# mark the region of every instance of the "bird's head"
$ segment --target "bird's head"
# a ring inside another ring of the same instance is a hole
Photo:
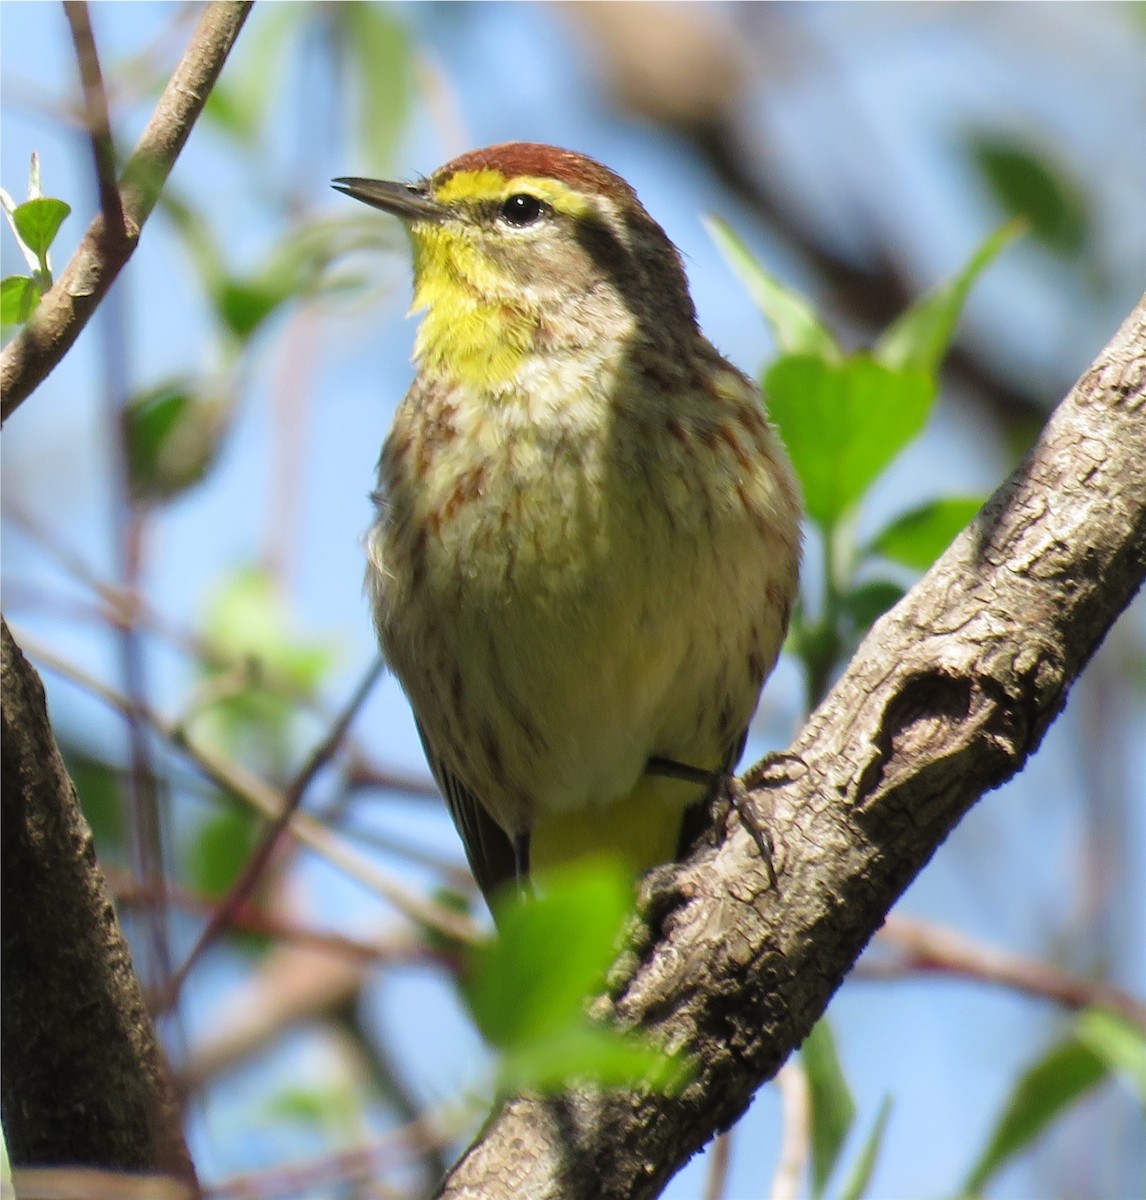
[[[334,181],[337,190],[402,219],[414,246],[415,308],[427,310],[415,351],[422,368],[477,386],[496,386],[512,379],[530,354],[558,354],[600,344],[637,340],[671,344],[695,332],[695,315],[679,253],[624,179],[586,156],[546,145],[516,142],[471,151],[446,164],[429,177],[410,184],[349,177]]]

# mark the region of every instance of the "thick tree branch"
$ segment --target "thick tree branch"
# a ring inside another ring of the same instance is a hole
[[[503,1106],[444,1183],[441,1196],[453,1198],[556,1200],[654,1197],[690,1156],[735,1119],[806,1035],[888,910],[975,800],[1019,771],[1065,702],[1068,690],[1146,573],[1146,309],[1144,300],[1053,415],[1034,449],[922,581],[872,629],[846,672],[777,767],[754,769],[745,780],[766,812],[777,846],[778,888],[770,891],[751,838],[737,824],[719,847],[702,850],[649,888],[649,939],[609,1007],[621,1024],[642,1026],[671,1046],[686,1046],[696,1055],[697,1077],[678,1098],[578,1092],[553,1100],[522,1096]]]
[[[68,1165],[158,1171],[194,1182],[194,1171],[182,1138],[180,1113],[118,922],[95,858],[91,835],[50,730],[42,685],[1,621],[3,710],[2,780],[2,906],[0,1034],[4,1064],[0,1087],[4,1132],[11,1161],[17,1167]]]
[[[189,45],[128,162],[119,186],[122,227],[107,226],[103,212],[95,217],[70,260],[29,321],[0,355],[0,419],[6,420],[62,359],[131,255],[163,185],[205,103],[252,4],[217,0],[206,6]]]

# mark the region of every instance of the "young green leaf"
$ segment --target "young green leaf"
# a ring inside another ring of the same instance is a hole
[[[977,1195],[1007,1162],[1037,1139],[1052,1121],[1107,1076],[1107,1065],[1097,1053],[1073,1035],[1057,1044],[1039,1061],[1026,1071],[1016,1085],[988,1143],[968,1174],[962,1188],[964,1194]]]
[[[820,1019],[801,1047],[801,1059],[808,1082],[810,1102],[812,1167],[812,1195],[817,1199],[822,1196],[828,1180],[837,1162],[844,1142],[855,1118],[856,1107],[842,1069],[831,1028],[826,1019]]]
[[[12,215],[13,224],[20,239],[36,256],[42,269],[47,270],[47,256],[52,243],[62,223],[71,212],[70,206],[61,200],[48,197],[41,197],[26,201],[16,207]]]
[[[1123,1076],[1136,1093],[1142,1105],[1146,1108],[1146,1031],[1115,1014],[1101,1009],[1089,1009],[1080,1014],[1076,1023],[1077,1036],[1084,1044],[1100,1057],[1110,1070]]]
[[[532,898],[519,898],[511,892],[500,899],[498,937],[476,949],[465,992],[480,1029],[492,1044],[502,1049],[518,1045],[579,1017],[588,998],[603,986],[606,972],[620,949],[621,930],[632,905],[631,887],[625,875],[612,863],[596,862],[560,873],[547,881],[541,894]]]
[[[771,327],[778,349],[784,354],[809,356],[836,363],[841,357],[841,350],[834,336],[820,321],[813,308],[806,299],[782,284],[759,265],[740,239],[724,221],[712,216],[704,218],[705,227],[729,264],[745,285],[760,311]]]
[[[240,43],[240,52],[229,61],[227,70],[212,89],[204,108],[204,118],[222,132],[255,150],[261,150],[266,143],[262,135],[267,113],[280,94],[276,85],[289,78],[297,78],[297,71],[292,72],[287,58],[291,38],[299,34],[314,13],[308,4],[269,4],[256,9]]]
[[[913,369],[935,374],[950,344],[970,288],[979,275],[1001,251],[1024,230],[1024,222],[1017,220],[1009,223],[992,233],[973,254],[964,267],[954,276],[900,314],[884,332],[873,349],[873,357],[892,370]]]
[[[0,283],[0,324],[7,326],[21,324],[27,321],[40,300],[40,292],[35,283],[29,276],[6,276]]]
[[[416,58],[403,25],[392,17],[387,7],[369,4],[334,5],[333,13],[343,27],[342,32],[357,69],[358,111],[358,142],[364,163],[380,171],[389,165],[409,112],[413,90],[412,64]]]
[[[555,1090],[575,1079],[611,1086],[669,1088],[683,1081],[686,1068],[681,1057],[668,1055],[633,1035],[593,1020],[588,1013],[589,999],[603,989],[606,973],[622,946],[622,932],[632,906],[632,888],[627,874],[613,861],[596,861],[557,872],[539,880],[537,897],[519,898],[510,893],[498,905],[498,936],[472,950],[462,984],[463,995],[482,1034],[501,1054],[497,1087],[504,1094],[524,1089]]]
[[[950,497],[932,501],[901,515],[875,537],[868,549],[868,554],[877,554],[914,569],[925,570],[939,557],[958,533],[969,523],[983,505],[982,498]]]
[[[580,1017],[547,1034],[514,1047],[504,1054],[499,1065],[497,1087],[500,1094],[511,1095],[523,1091],[558,1092],[568,1087],[571,1081],[590,1082],[601,1087],[624,1088],[642,1088],[669,1093],[677,1091],[690,1076],[687,1061],[679,1055],[670,1055],[634,1035]]]
[[[892,1105],[891,1096],[885,1096],[881,1102],[872,1130],[861,1151],[848,1174],[840,1193],[840,1200],[861,1200],[869,1186],[876,1165],[891,1112]]]
[[[809,516],[829,531],[895,457],[923,429],[936,394],[932,376],[916,369],[894,370],[864,355],[856,355],[836,364],[806,355],[787,355],[776,360],[765,374],[764,384],[769,410],[786,444],[801,482]]]

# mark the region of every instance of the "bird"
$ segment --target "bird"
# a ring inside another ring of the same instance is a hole
[[[797,479],[756,384],[721,355],[700,330],[681,255],[623,177],[586,155],[539,143],[510,142],[470,151],[412,183],[342,176],[333,187],[402,221],[413,247],[413,312],[423,313],[414,344],[415,374],[381,449],[367,549],[367,589],[382,653],[409,699],[426,756],[461,838],[473,875],[488,901],[565,863],[611,856],[635,877],[684,854],[710,803],[738,762],[762,688],[778,657],[799,585],[802,505]]]

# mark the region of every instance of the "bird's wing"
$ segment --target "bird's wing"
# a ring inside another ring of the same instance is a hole
[[[420,722],[416,722],[419,735],[433,775],[441,791],[453,821],[461,837],[468,862],[477,883],[487,901],[505,884],[515,879],[515,860],[512,841],[488,814],[477,798],[444,764],[425,735]]]

